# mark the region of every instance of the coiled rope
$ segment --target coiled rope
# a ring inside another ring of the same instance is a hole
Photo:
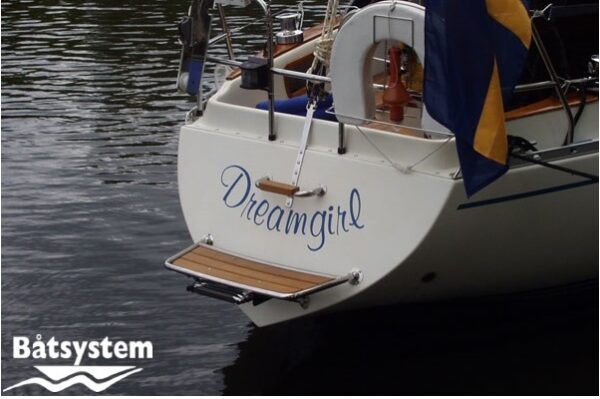
[[[327,6],[324,19],[322,31],[320,38],[316,45],[313,53],[314,58],[311,66],[307,72],[313,74],[323,76],[327,76],[329,69],[331,54],[331,50],[335,37],[336,17],[338,13],[339,5],[339,0],[328,0]],[[316,82],[307,82],[307,89],[309,93],[313,92],[313,86],[319,84]],[[320,83],[322,92],[324,89],[324,85]]]

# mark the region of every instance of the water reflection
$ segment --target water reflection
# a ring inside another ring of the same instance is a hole
[[[560,394],[595,394],[598,369],[597,360],[597,284],[584,289],[552,297],[519,298],[510,302],[492,302],[484,305],[472,303],[398,306],[303,320],[250,331],[249,337],[238,345],[240,353],[234,364],[224,369],[225,394],[354,395],[386,394],[390,395],[513,394],[555,395]]]
[[[110,388],[108,394],[217,394],[224,388],[219,370],[234,361],[237,351],[235,344],[244,339],[248,330],[247,319],[233,306],[185,293],[186,279],[161,268],[164,259],[191,243],[177,198],[176,172],[177,132],[194,100],[174,91],[179,53],[176,24],[189,4],[164,0],[127,2],[112,0],[27,0],[2,2],[2,324],[2,387],[32,377],[32,361],[12,361],[12,336],[41,334],[45,337],[80,340],[99,339],[152,340],[155,348],[155,359],[140,365],[145,371]],[[235,41],[236,54],[242,57],[259,49],[262,32],[246,32]],[[249,17],[244,9],[230,10],[232,28],[258,16],[256,8]],[[46,394],[45,389],[31,385],[6,394]],[[65,394],[90,393],[80,385],[68,389]],[[225,48],[215,48],[215,55],[226,55]],[[209,78],[204,90],[212,89]]]

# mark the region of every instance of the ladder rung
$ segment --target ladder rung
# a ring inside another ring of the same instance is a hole
[[[290,197],[294,195],[295,193],[299,191],[299,187],[289,184],[273,181],[269,179],[262,179],[257,182],[257,187],[262,190],[273,193],[284,195]]]

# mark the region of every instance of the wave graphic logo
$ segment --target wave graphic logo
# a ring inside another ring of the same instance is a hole
[[[138,373],[144,369],[133,366],[33,366],[48,378],[36,377],[30,378],[2,390],[5,392],[26,385],[37,384],[54,393],[58,392],[77,384],[85,385],[89,389],[97,393],[102,392],[114,384],[133,374]]]
[[[59,340],[52,336],[49,340],[44,340],[41,334],[37,334],[34,339],[24,336],[13,336],[13,359],[33,359],[36,363],[51,360],[55,365],[39,365],[33,366],[42,374],[20,382],[2,390],[6,392],[26,385],[38,385],[54,393],[64,390],[76,384],[81,384],[96,393],[102,392],[121,380],[144,370],[136,366],[106,365],[94,365],[86,366],[80,364],[89,360],[95,362],[101,359],[112,361],[122,359],[124,364],[137,362],[137,360],[153,358],[153,346],[151,341],[135,341],[112,340],[107,336],[100,340],[77,341],[73,340]],[[59,359],[68,363],[64,365],[57,365]]]

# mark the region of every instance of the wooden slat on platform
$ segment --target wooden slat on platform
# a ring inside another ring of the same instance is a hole
[[[265,264],[235,256],[202,246],[198,246],[180,256],[172,262],[172,264],[203,275],[210,276],[251,287],[288,294],[302,291],[333,280],[333,278],[283,268]]]

